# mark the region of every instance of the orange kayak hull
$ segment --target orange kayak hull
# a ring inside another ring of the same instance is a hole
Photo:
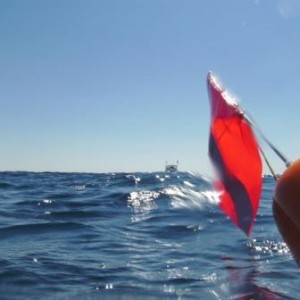
[[[277,182],[275,192],[273,204],[273,214],[279,230],[284,240],[288,246],[292,253],[292,254],[300,267],[300,159],[289,166],[282,175]]]

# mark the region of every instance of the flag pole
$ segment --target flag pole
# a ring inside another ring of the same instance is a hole
[[[257,124],[252,118],[250,119],[244,112],[244,117],[247,122],[253,127],[255,128],[262,138],[266,143],[275,153],[283,162],[287,168],[290,166],[292,162],[288,159],[287,159],[285,155],[274,146],[266,137],[262,131]],[[260,147],[259,147],[261,152],[263,153]],[[264,153],[263,156],[265,157]],[[269,165],[268,162],[267,164]]]

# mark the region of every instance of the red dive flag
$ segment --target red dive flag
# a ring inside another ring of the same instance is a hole
[[[260,199],[262,184],[262,164],[257,143],[251,127],[239,105],[223,90],[213,75],[209,73],[207,78],[208,90],[211,108],[211,121],[209,143],[209,155],[219,175],[217,186],[222,192],[221,197],[220,207],[232,220],[241,229],[249,236],[251,231],[258,208]]]

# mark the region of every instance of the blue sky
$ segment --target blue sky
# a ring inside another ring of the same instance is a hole
[[[0,4],[0,133],[1,137],[0,156],[0,170],[65,171],[103,172],[157,171],[163,170],[166,159],[170,164],[179,160],[179,168],[206,174],[212,174],[212,168],[207,154],[210,113],[206,88],[206,77],[208,70],[212,70],[232,93],[237,96],[244,108],[249,111],[269,139],[292,160],[299,157],[300,103],[299,83],[300,79],[300,0],[292,0],[67,0],[2,0]],[[283,164],[266,149],[267,154],[277,173],[283,170]]]

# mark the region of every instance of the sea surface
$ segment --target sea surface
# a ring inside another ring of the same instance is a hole
[[[199,174],[184,172],[169,174],[161,172],[147,173],[108,173],[104,174],[66,173],[0,172],[0,299],[188,299],[300,299],[299,270],[278,231],[272,215],[272,197],[275,185],[272,178],[264,178],[261,204],[251,237],[248,238],[227,219],[218,207],[218,193],[214,190],[210,179]]]

